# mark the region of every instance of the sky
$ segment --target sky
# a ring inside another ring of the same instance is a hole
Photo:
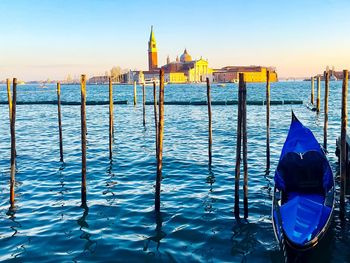
[[[234,0],[158,0],[0,0],[0,80],[15,77],[22,80],[65,79],[69,73],[72,77],[86,74],[90,77],[103,74],[114,66],[131,69],[148,70],[147,45],[151,25],[153,25],[158,47],[158,60],[160,65],[165,64],[168,54],[173,61],[186,47],[193,59],[202,57],[208,59],[210,68],[219,68],[230,65],[252,65],[275,66],[280,78],[291,77],[305,77],[322,72],[329,65],[337,70],[350,69],[350,0],[252,0],[248,1]]]

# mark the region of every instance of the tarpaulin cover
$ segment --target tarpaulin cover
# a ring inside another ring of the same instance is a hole
[[[333,185],[333,178],[331,169],[324,153],[312,132],[301,123],[293,114],[292,122],[289,130],[288,135],[283,147],[278,166],[275,173],[275,182],[278,189],[288,192],[305,192],[326,193]]]

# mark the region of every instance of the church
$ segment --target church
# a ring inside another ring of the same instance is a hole
[[[208,67],[208,61],[202,58],[197,60],[192,58],[186,49],[184,51],[180,58],[178,57],[173,61],[170,60],[169,55],[167,58],[166,64],[160,67],[158,65],[158,56],[157,45],[152,25],[148,45],[148,71],[141,71],[133,72],[134,80],[140,83],[144,83],[151,82],[155,80],[159,80],[159,72],[160,68],[164,69],[164,74],[165,82],[170,83],[174,83],[205,82],[207,77],[212,81],[212,76],[213,70]]]
[[[175,61],[171,62],[169,56],[168,56],[167,60],[167,64],[162,67],[164,70],[166,76],[168,76],[167,81],[171,83],[175,83],[198,82],[205,82],[208,77],[211,81],[212,73],[212,69],[208,67],[208,61],[201,58],[198,60],[193,60],[186,48],[180,58],[180,60],[178,56]]]

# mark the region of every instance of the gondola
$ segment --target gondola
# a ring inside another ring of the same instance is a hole
[[[316,246],[325,235],[330,226],[334,208],[335,200],[334,179],[332,171],[326,156],[323,150],[310,130],[301,124],[292,111],[292,119],[287,138],[284,144],[274,178],[275,183],[272,208],[272,219],[273,227],[276,238],[283,249],[288,248],[298,251],[306,251]]]

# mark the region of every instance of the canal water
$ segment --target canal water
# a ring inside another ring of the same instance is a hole
[[[9,214],[10,135],[7,104],[0,106],[0,261],[37,262],[83,262],[96,261],[137,262],[283,262],[283,257],[274,236],[271,221],[271,195],[273,188],[273,171],[266,176],[265,136],[266,132],[265,106],[248,105],[248,117],[249,220],[237,222],[233,216],[235,152],[237,116],[237,105],[225,106],[213,106],[213,169],[208,168],[207,145],[207,106],[165,105],[165,125],[161,203],[161,214],[154,214],[154,189],[156,170],[154,121],[153,106],[146,106],[146,128],[142,124],[142,92],[138,86],[138,105],[133,107],[133,86],[116,86],[114,90],[114,100],[128,100],[128,105],[115,105],[115,136],[112,163],[108,157],[108,105],[87,106],[88,147],[87,152],[87,208],[80,207],[81,160],[80,127],[80,106],[62,106],[62,114],[64,149],[64,163],[59,163],[59,152],[57,118],[57,105],[18,105],[16,127],[17,143],[16,210]],[[271,163],[272,171],[276,167],[281,149],[287,134],[293,109],[301,121],[313,131],[319,142],[323,142],[323,113],[318,116],[303,105],[271,105]],[[350,234],[348,217],[343,221],[339,220],[337,196],[337,206],[331,231],[324,247],[309,257],[309,262],[350,262],[350,253],[348,247]],[[337,173],[337,159],[335,155],[335,140],[340,134],[341,82],[330,82],[328,155],[334,173]],[[271,100],[301,100],[308,102],[310,98],[310,82],[280,82],[271,84]],[[165,89],[165,101],[206,101],[206,85],[167,85]],[[41,88],[37,85],[18,86],[18,101],[43,101],[56,100],[55,85]],[[212,101],[237,100],[237,84],[230,84],[225,87],[212,86]],[[106,85],[92,85],[87,87],[87,101],[108,101],[108,89]],[[80,86],[62,85],[62,101],[80,101]],[[265,84],[248,84],[248,100],[265,100]],[[0,101],[7,101],[6,86],[0,85]],[[152,101],[152,87],[147,87],[147,101]],[[322,83],[322,95],[321,106],[323,110],[324,83]]]

